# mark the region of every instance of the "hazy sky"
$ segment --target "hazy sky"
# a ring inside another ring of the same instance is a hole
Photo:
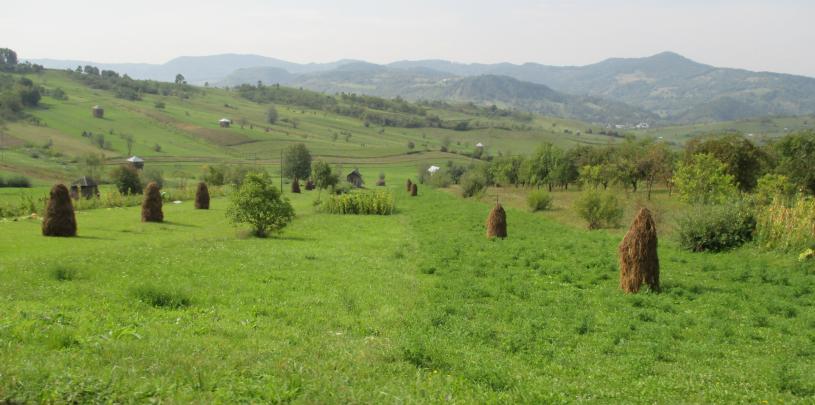
[[[363,0],[292,0],[270,1],[255,0],[189,1],[6,0],[0,19],[0,47],[11,47],[23,58],[49,58],[91,60],[97,62],[141,62],[162,63],[176,56],[227,53],[254,53],[297,62],[325,62],[345,58],[362,59],[378,63],[407,59],[439,58],[462,62],[535,62],[558,65],[577,65],[597,62],[609,57],[642,57],[670,49],[697,61],[721,66],[774,71],[815,76],[815,0],[491,0],[413,0],[409,1]]]

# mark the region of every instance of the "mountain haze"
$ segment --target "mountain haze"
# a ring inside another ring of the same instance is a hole
[[[350,59],[327,63],[299,64],[262,56],[231,54],[176,58],[162,65],[139,64],[100,64],[78,61],[31,60],[47,67],[68,68],[88,64],[129,74],[131,77],[170,81],[180,72],[190,83],[232,86],[261,82],[291,85],[328,93],[345,92],[412,99],[447,100],[492,104],[562,117],[609,123],[633,123],[640,120],[663,124],[713,122],[763,116],[789,116],[815,113],[815,78],[775,73],[716,67],[696,62],[675,53],[666,52],[644,58],[615,58],[584,66],[551,66],[534,63],[463,64],[442,60],[397,61],[384,66]]]

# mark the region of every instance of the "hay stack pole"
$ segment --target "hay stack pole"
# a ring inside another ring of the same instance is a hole
[[[411,192],[413,184],[410,179],[407,179],[406,184],[406,191]]]
[[[300,193],[301,191],[300,189],[299,180],[295,177],[293,180],[291,187],[291,192],[294,193]]]
[[[495,207],[490,212],[487,219],[486,224],[487,231],[486,232],[487,238],[491,239],[497,237],[502,239],[507,237],[507,228],[506,213],[500,203],[496,203]]]
[[[142,222],[163,222],[162,199],[158,185],[154,182],[150,182],[144,192],[144,199],[142,205]]]
[[[52,187],[42,224],[42,235],[47,236],[72,237],[77,235],[77,227],[75,215],[69,192],[66,186],[62,184],[57,184]]]
[[[205,182],[199,182],[197,188],[195,198],[195,209],[209,209],[210,201],[210,197],[207,186]]]
[[[638,293],[643,283],[647,284],[652,291],[659,291],[659,263],[657,251],[658,240],[655,225],[650,211],[646,208],[642,208],[635,218],[629,230],[621,242],[619,248],[620,278],[620,288],[627,293]]]
[[[410,195],[414,197],[417,196],[418,190],[417,186],[415,183],[411,185],[410,191]]]

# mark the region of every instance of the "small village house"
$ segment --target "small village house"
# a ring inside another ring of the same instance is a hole
[[[135,168],[140,170],[144,168],[144,161],[143,159],[135,155],[127,159],[128,163]]]
[[[346,178],[347,182],[353,185],[354,187],[359,188],[363,187],[364,183],[360,172],[355,168],[352,172],[348,174]]]
[[[229,128],[232,122],[230,119],[226,118],[223,118],[219,120],[219,126],[223,128]]]
[[[92,114],[94,118],[100,118],[100,119],[104,117],[104,109],[98,105],[95,105],[92,109]]]
[[[86,176],[82,176],[82,177],[73,182],[70,187],[70,194],[73,199],[79,199],[80,197],[88,199],[88,198],[99,197],[98,184],[94,179]]]

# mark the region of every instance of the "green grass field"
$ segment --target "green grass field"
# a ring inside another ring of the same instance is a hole
[[[660,239],[662,294],[624,295],[618,290],[616,252],[621,230],[591,232],[513,207],[508,210],[509,239],[489,241],[484,236],[484,221],[491,206],[425,187],[413,199],[401,189],[408,169],[388,171],[388,181],[396,196],[397,215],[379,217],[315,214],[311,206],[315,192],[290,195],[298,216],[281,236],[258,240],[225,222],[226,199],[215,199],[210,211],[195,211],[190,203],[165,205],[166,224],[141,224],[138,208],[103,209],[78,212],[79,238],[42,238],[37,220],[0,221],[0,400],[25,402],[314,403],[415,403],[419,402],[498,403],[597,402],[612,403],[811,402],[815,396],[815,268],[792,257],[745,248],[722,254],[692,254],[681,251],[668,236]]]

